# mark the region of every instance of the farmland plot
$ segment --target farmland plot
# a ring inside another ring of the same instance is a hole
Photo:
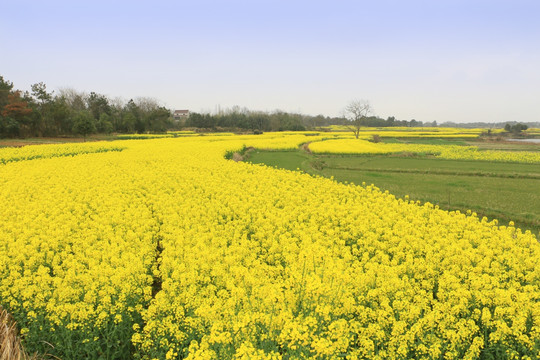
[[[319,177],[223,159],[227,153],[248,147],[289,149],[305,142],[305,135],[266,135],[260,136],[188,137],[114,142],[123,150],[11,162],[0,166],[0,303],[17,318],[26,347],[66,359],[87,358],[119,359],[303,359],[314,358],[385,359],[539,358],[540,352],[540,246],[535,236],[512,226],[501,226],[471,214],[443,211],[436,206],[399,199],[372,186],[352,186]]]

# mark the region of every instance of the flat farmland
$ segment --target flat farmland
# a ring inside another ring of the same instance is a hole
[[[310,154],[300,151],[270,152],[255,151],[249,154],[249,161],[292,170],[300,169],[308,173],[336,179],[337,181],[358,184],[372,184],[401,198],[407,196],[412,200],[433,203],[447,210],[474,211],[483,216],[506,223],[513,221],[522,227],[538,234],[540,227],[540,164],[534,164],[438,159],[399,155],[352,155]]]
[[[135,135],[120,141],[30,146],[0,151],[0,305],[17,321],[17,333],[28,352],[61,359],[249,359],[272,360],[313,359],[501,359],[540,358],[540,244],[532,231],[464,211],[446,211],[439,205],[401,196],[365,181],[370,173],[374,180],[396,175],[397,182],[416,181],[418,194],[425,194],[426,180],[461,173],[462,178],[447,181],[450,188],[466,188],[465,179],[538,181],[536,153],[528,151],[519,158],[505,150],[482,153],[468,145],[415,144],[379,145],[350,138],[312,132],[280,132],[257,135],[212,134],[144,139]],[[312,150],[319,142],[327,152],[314,155],[297,149],[308,141]],[[288,170],[236,160],[250,156]],[[518,189],[530,186],[524,183],[509,192],[518,197]],[[450,194],[450,207],[458,200]],[[377,154],[353,154],[367,150]],[[348,155],[327,153],[347,151]]]

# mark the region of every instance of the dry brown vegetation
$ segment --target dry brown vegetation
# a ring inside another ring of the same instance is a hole
[[[18,331],[15,320],[11,316],[6,310],[0,307],[0,360],[37,360],[42,358],[37,356],[37,354],[32,355],[28,355],[25,351],[21,343],[20,338],[18,335]]]
[[[237,152],[235,152],[232,157],[232,160],[236,162],[243,161],[244,159],[242,155]]]

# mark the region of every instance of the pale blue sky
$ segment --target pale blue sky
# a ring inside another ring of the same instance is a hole
[[[43,81],[50,90],[67,87],[130,99],[141,96],[154,97],[173,109],[187,108],[193,111],[214,111],[219,104],[222,108],[237,105],[255,110],[281,110],[333,116],[340,115],[347,103],[354,99],[370,100],[376,115],[424,121],[540,121],[540,1],[507,0],[355,1],[240,0],[164,1],[60,1],[0,0],[0,75],[14,82],[17,88],[29,90],[30,84]]]

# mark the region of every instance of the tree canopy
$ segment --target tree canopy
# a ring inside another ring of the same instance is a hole
[[[414,120],[399,120],[392,116],[385,119],[372,115],[372,108],[367,100],[359,100],[349,103],[343,117],[314,116],[277,110],[272,112],[255,111],[235,106],[229,109],[221,110],[214,114],[191,112],[188,118],[180,121],[173,118],[171,110],[163,106],[154,98],[140,97],[126,101],[94,92],[86,93],[69,88],[65,88],[50,92],[43,82],[32,84],[30,92],[15,89],[13,83],[0,76],[0,137],[26,137],[79,135],[86,136],[94,132],[106,134],[113,133],[158,133],[185,127],[202,129],[204,131],[250,131],[256,133],[267,131],[287,131],[322,130],[331,125],[348,126],[358,136],[359,127],[389,127],[438,126],[436,121],[426,123]]]
[[[127,102],[116,99],[111,99],[105,95],[94,92],[89,94],[72,89],[61,89],[57,93],[48,91],[46,85],[42,82],[31,85],[31,92],[24,92],[14,89],[13,83],[0,76],[0,137],[25,137],[48,136],[81,135],[85,137],[95,132],[104,133],[115,132],[119,133],[136,131],[140,133],[153,132],[164,132],[174,126],[170,110],[160,105],[157,100],[149,98],[140,98],[132,99]]]

